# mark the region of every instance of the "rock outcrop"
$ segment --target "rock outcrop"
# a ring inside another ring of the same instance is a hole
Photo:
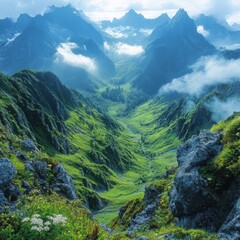
[[[63,194],[68,198],[71,199],[77,199],[76,192],[72,179],[69,175],[68,173],[61,164],[58,164],[57,166],[53,168],[53,171],[55,175],[55,179],[56,183],[53,186],[56,191]]]
[[[7,208],[11,210],[15,210],[16,208],[15,203],[22,194],[27,194],[34,189],[38,190],[43,193],[47,191],[52,190],[62,195],[71,200],[77,199],[76,191],[72,179],[64,168],[60,163],[55,166],[49,167],[45,161],[36,160],[38,159],[29,160],[25,154],[19,151],[16,155],[25,165],[26,171],[30,171],[33,175],[38,185],[31,185],[26,181],[22,178],[22,188],[26,190],[20,193],[17,185],[12,183],[13,178],[16,176],[17,172],[16,168],[14,167],[12,163],[9,159],[5,158],[0,159],[0,213],[4,211]],[[33,148],[30,149],[35,149],[35,147]]]
[[[77,198],[76,192],[72,179],[69,175],[68,173],[61,164],[54,166],[50,169],[49,170],[48,165],[46,162],[35,159],[36,160],[30,161],[31,160],[24,161],[26,169],[34,174],[36,179],[40,185],[40,190],[44,192],[44,191],[49,190],[53,190],[58,193],[63,195],[69,199],[72,200]],[[51,181],[47,180],[47,176],[50,172],[51,176]]]
[[[160,200],[160,196],[161,192],[156,188],[153,186],[149,186],[149,187],[145,189],[144,200],[144,207],[143,211],[137,214],[136,214],[135,218],[132,219],[130,223],[130,227],[128,229],[129,232],[133,231],[137,231],[140,228],[148,223],[154,215],[154,213],[156,210],[158,206],[158,204]]]
[[[199,228],[211,231],[217,231],[222,222],[222,217],[217,208],[217,198],[214,192],[209,186],[207,181],[201,175],[199,171],[199,167],[203,166],[221,151],[222,145],[220,142],[220,133],[212,133],[208,131],[202,131],[199,136],[194,136],[184,144],[179,147],[177,151],[177,157],[179,168],[175,177],[173,189],[170,193],[171,200],[170,203],[170,207],[173,213],[178,219],[178,225],[190,228]]]
[[[1,158],[3,159],[0,159],[0,213],[4,211],[7,209],[13,210],[15,207],[13,203],[14,203],[20,194],[18,187],[12,183],[12,179],[14,178],[17,173],[17,171],[9,159],[5,158]]]
[[[199,136],[195,136],[179,147],[177,151],[177,158],[179,166],[170,195],[170,207],[177,220],[177,225],[187,228],[197,228],[212,232],[218,232],[218,236],[222,239],[227,240],[235,240],[240,239],[240,191],[239,187],[240,181],[240,177],[231,179],[221,191],[218,191],[201,174],[201,167],[206,167],[222,149],[222,145],[220,141],[221,137],[218,132],[212,133],[208,131],[202,131]]]
[[[24,139],[22,142],[22,146],[25,150],[30,151],[36,151],[34,150],[39,151],[34,142],[30,139]]]
[[[224,240],[236,240],[240,239],[240,198],[239,198],[233,209],[227,218],[225,222],[219,231],[218,236],[220,238]]]

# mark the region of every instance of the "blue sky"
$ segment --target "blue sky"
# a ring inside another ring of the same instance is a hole
[[[175,13],[178,8],[184,8],[193,16],[202,13],[213,15],[221,19],[228,19],[232,22],[236,22],[240,23],[240,0],[200,0],[202,1],[194,0],[137,0],[73,0],[0,0],[0,18],[10,17],[15,18],[21,13],[28,13],[31,15],[35,15],[44,12],[49,5],[63,6],[70,3],[78,9],[90,14],[95,20],[100,19],[108,19],[115,16],[119,17],[125,11],[131,8],[147,14],[147,17],[154,17],[163,12],[168,12],[170,15]]]

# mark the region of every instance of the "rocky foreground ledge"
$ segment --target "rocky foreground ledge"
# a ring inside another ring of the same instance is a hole
[[[218,235],[221,239],[234,240],[240,239],[240,226],[239,222],[240,218],[240,190],[239,186],[240,180],[239,178],[234,179],[224,190],[220,192],[213,188],[201,173],[201,167],[203,167],[210,163],[221,151],[223,146],[221,143],[221,134],[218,132],[202,131],[198,136],[194,136],[184,144],[179,147],[177,151],[177,158],[179,166],[175,178],[173,187],[170,196],[171,200],[169,205],[173,213],[177,218],[177,224],[182,227],[203,229],[212,232],[218,232]]]
[[[35,187],[22,178],[21,182],[21,186],[24,192],[20,191],[19,187],[14,181],[17,174],[17,170],[14,166],[12,162],[7,158],[1,158],[0,161],[0,213],[6,211],[6,209],[12,210],[16,210],[15,204],[19,198],[23,194],[27,194],[33,190],[37,190],[43,193],[49,190],[54,191],[62,195],[71,200],[76,199],[76,191],[72,179],[62,165],[58,163],[49,170],[48,162],[41,161],[35,158],[30,159],[21,151],[19,151],[14,154],[25,166],[25,170],[34,176],[36,182]],[[34,142],[30,139],[26,139],[22,141],[22,148],[26,151],[35,151],[39,152],[39,151]],[[51,181],[48,180],[49,171],[51,171]]]

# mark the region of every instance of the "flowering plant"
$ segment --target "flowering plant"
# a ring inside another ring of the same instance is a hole
[[[22,223],[30,223],[31,225],[31,230],[39,232],[49,232],[54,226],[58,225],[65,226],[66,223],[68,219],[60,214],[56,215],[55,213],[53,216],[47,216],[46,218],[50,220],[44,221],[39,214],[34,214],[31,218],[27,217],[22,219]]]

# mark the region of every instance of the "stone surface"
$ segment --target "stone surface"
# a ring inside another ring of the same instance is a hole
[[[47,170],[48,166],[46,162],[41,161],[37,160],[35,160],[32,164],[32,166],[34,170],[37,177],[41,179],[45,180],[47,176]]]
[[[17,174],[17,170],[16,169],[13,165],[10,160],[6,158],[2,158],[1,160],[0,158],[0,213],[4,211],[5,211],[6,207],[11,210],[15,209],[15,205],[11,203],[17,200],[17,199],[20,195],[19,189],[18,189],[17,185],[12,184],[12,180],[15,176]]]
[[[199,174],[199,168],[208,162],[221,151],[222,145],[220,142],[220,133],[212,133],[209,131],[202,131],[198,136],[194,136],[184,144],[177,149],[177,158],[179,167],[174,181],[174,185],[170,193],[170,207],[173,213],[178,219],[178,224],[188,228],[201,228],[210,231],[217,231],[222,220],[218,211],[213,207],[216,207],[216,197],[214,193],[210,188],[206,180]]]
[[[9,203],[5,197],[2,191],[0,189],[0,213],[2,213],[3,212],[5,207],[9,206]]]
[[[227,218],[225,222],[222,226],[218,233],[218,237],[224,240],[239,240],[240,238],[240,198],[239,198],[233,209]]]
[[[76,193],[76,191],[71,177],[70,177],[68,173],[61,164],[58,164],[53,170],[53,171],[55,175],[55,179],[56,183],[54,186],[55,187],[61,190],[59,191],[64,194],[70,199],[75,199],[77,198]]]
[[[144,210],[140,213],[136,214],[135,218],[131,220],[130,225],[128,229],[129,232],[134,231],[138,231],[139,229],[140,228],[148,223],[154,215],[155,212],[157,208],[158,204],[160,200],[160,192],[153,186],[149,186],[149,187],[145,189],[144,200]],[[120,213],[121,215],[121,210]]]
[[[22,141],[22,145],[25,150],[30,151],[36,151],[34,150],[39,151],[34,142],[30,139],[25,139]]]
[[[22,161],[26,161],[29,159],[27,157],[23,152],[19,151],[16,153],[16,157],[20,160]]]
[[[11,162],[11,161],[6,158],[2,158],[1,160],[0,158],[0,188],[8,184],[14,177],[17,173],[17,171],[16,169]]]

